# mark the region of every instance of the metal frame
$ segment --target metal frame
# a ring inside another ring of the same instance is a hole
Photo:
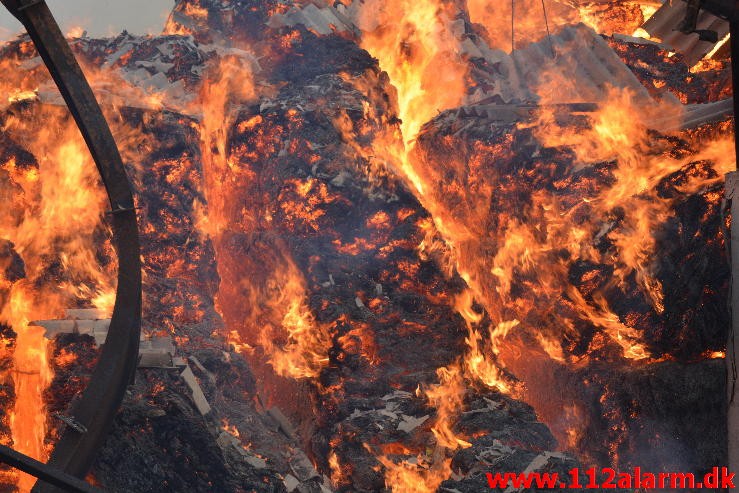
[[[73,476],[84,478],[113,423],[114,417],[122,402],[127,386],[133,381],[137,360],[141,321],[141,266],[139,238],[132,189],[113,136],[90,87],[59,27],[44,0],[0,0],[3,5],[23,24],[57,85],[79,128],[99,171],[111,204],[113,237],[119,261],[116,300],[109,331],[99,361],[83,394],[70,414],[88,430],[84,434],[71,427],[66,428],[53,450],[47,466]],[[33,493],[48,493],[60,491],[58,487],[39,480],[33,488]]]
[[[24,25],[51,74],[79,127],[102,177],[112,208],[114,239],[119,258],[118,289],[110,330],[99,361],[88,386],[72,414],[88,430],[85,434],[68,426],[52,453],[48,467],[5,447],[0,448],[0,458],[11,465],[28,471],[57,486],[39,481],[32,491],[39,493],[59,491],[58,487],[70,491],[93,491],[85,488],[77,489],[57,469],[78,477],[85,475],[112,424],[115,414],[121,403],[127,386],[133,379],[137,358],[141,318],[141,278],[140,251],[136,216],[130,184],[112,135],[92,91],[44,0],[0,0],[5,7]],[[739,61],[739,11],[736,0],[684,0],[696,10],[702,8],[731,22],[731,41],[732,61]],[[739,427],[739,409],[729,392],[729,465],[739,467],[739,437],[733,429]],[[733,63],[734,115],[739,115],[739,63]],[[727,363],[732,360],[736,350],[732,336],[728,345]],[[739,299],[733,301],[734,325],[739,325]],[[694,32],[695,27],[687,17],[682,30]],[[733,389],[737,377],[729,371],[729,388]],[[732,269],[736,278],[739,267],[735,261]],[[739,139],[735,149],[739,158]],[[739,221],[732,221],[733,230]]]
[[[102,493],[102,491],[93,487],[86,482],[78,478],[64,473],[41,462],[37,461],[6,446],[0,445],[0,456],[3,462],[34,476],[50,484],[58,487],[65,491],[76,493]]]

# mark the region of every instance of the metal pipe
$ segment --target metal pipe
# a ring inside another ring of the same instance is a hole
[[[95,488],[82,480],[64,473],[45,464],[3,445],[0,445],[0,461],[43,480],[48,483],[69,492],[78,493],[102,493],[102,490]]]
[[[739,138],[737,138],[737,131],[736,118],[739,113],[739,91],[736,90],[739,88],[739,19],[733,19],[730,23],[730,40],[732,75],[733,101],[735,120],[735,153],[737,157],[737,166],[739,166]]]

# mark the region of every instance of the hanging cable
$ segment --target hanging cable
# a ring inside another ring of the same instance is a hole
[[[551,50],[553,59],[556,57],[554,49],[551,35],[548,22],[548,18],[545,4],[545,0],[541,0],[544,18],[547,34],[547,35]]]
[[[514,21],[515,13],[515,0],[511,0],[511,52],[512,54],[515,49],[515,25]]]

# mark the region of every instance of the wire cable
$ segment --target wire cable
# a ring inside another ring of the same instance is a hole
[[[545,4],[545,0],[541,0],[545,24],[549,43],[552,54],[552,56],[553,60],[556,56],[553,45],[552,39],[548,22],[548,18]]]
[[[515,20],[514,22],[515,14],[515,0],[511,0],[511,52],[512,54],[515,49]]]

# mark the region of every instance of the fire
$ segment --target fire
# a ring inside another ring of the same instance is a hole
[[[188,15],[196,18],[203,19],[207,19],[209,14],[207,9],[201,6],[191,3],[186,3],[184,11]]]
[[[455,306],[456,310],[465,320],[468,330],[468,335],[465,340],[468,347],[468,351],[464,358],[464,366],[469,377],[484,384],[488,387],[508,394],[516,387],[502,373],[496,361],[489,356],[496,358],[500,353],[500,343],[507,335],[509,331],[520,324],[517,320],[501,322],[494,328],[490,327],[488,343],[484,342],[483,335],[478,329],[482,320],[482,316],[474,310],[472,306],[474,301],[472,292],[468,289],[458,297]]]
[[[19,60],[17,55],[12,55],[3,58],[0,62],[0,70],[6,75],[0,83],[0,91],[2,91],[3,97],[0,101],[0,108],[6,109],[10,104],[20,101],[29,101],[35,99],[39,90],[40,85],[47,75],[41,70],[26,71],[23,75],[18,74],[18,67],[23,63]]]
[[[47,427],[43,392],[51,381],[52,372],[49,366],[47,350],[47,343],[41,327],[28,327],[29,317],[34,308],[34,301],[31,292],[30,286],[15,286],[11,294],[11,298],[2,313],[2,318],[17,330],[16,348],[14,354],[13,380],[16,394],[16,399],[10,418],[10,423],[15,450],[40,460],[46,459],[47,450],[44,444]],[[18,486],[21,491],[29,491],[37,479],[31,476],[20,472]]]
[[[180,2],[175,8],[168,18],[163,29],[163,34],[168,35],[181,35],[185,36],[192,35],[193,31],[187,26],[180,23],[174,13],[177,12],[181,16],[185,16],[197,21],[207,21],[210,14],[207,8],[203,7],[198,3],[192,2]]]
[[[284,311],[280,324],[265,329],[260,336],[260,342],[271,364],[278,375],[296,378],[315,378],[319,376],[321,369],[327,365],[328,361],[327,351],[330,346],[330,342],[326,329],[317,322],[305,302],[305,289],[302,277],[293,263],[289,261],[284,272],[274,272],[268,288],[274,295],[267,302],[271,308],[277,312]],[[283,333],[278,332],[278,326]]]
[[[462,405],[463,398],[466,391],[466,386],[458,366],[448,368],[438,368],[437,373],[440,383],[425,390],[425,394],[431,405],[437,409],[437,421],[432,430],[438,444],[442,447],[453,450],[459,447],[465,448],[470,447],[470,443],[456,436],[450,425],[451,420]]]
[[[383,364],[382,345],[371,322],[358,322],[342,314],[343,331],[321,320],[331,304],[316,291],[338,289],[333,277],[313,271],[320,261],[294,256],[291,243],[322,234],[331,253],[360,256],[378,249],[378,258],[389,259],[397,246],[417,249],[419,259],[436,261],[448,277],[459,276],[452,291],[427,295],[454,308],[465,324],[463,355],[436,371],[436,383],[420,382],[418,394],[436,413],[423,432],[434,437],[433,449],[422,451],[398,443],[374,445],[371,450],[385,469],[386,486],[394,492],[434,491],[452,474],[450,453],[469,446],[478,435],[464,436],[454,429],[468,393],[475,387],[531,399],[536,389],[527,388],[511,374],[524,365],[551,369],[597,362],[641,365],[655,360],[636,315],[621,312],[604,292],[636,283],[651,314],[665,311],[665,289],[655,274],[656,231],[670,219],[675,203],[655,190],[662,181],[696,159],[712,160],[718,173],[732,169],[730,140],[721,140],[690,156],[672,154],[651,136],[650,121],[679,120],[679,110],[662,102],[651,112],[633,93],[612,89],[592,113],[564,123],[546,106],[570,101],[579,94],[573,81],[546,74],[538,95],[544,108],[535,123],[522,123],[512,131],[531,131],[537,149],[536,169],[516,169],[523,187],[556,171],[557,179],[518,201],[501,169],[515,159],[511,138],[493,144],[481,141],[439,163],[419,145],[436,113],[465,104],[471,64],[461,46],[469,28],[455,2],[428,0],[423,2],[368,0],[360,8],[361,45],[380,61],[396,91],[398,115],[372,115],[377,88],[359,87],[368,98],[358,110],[366,119],[383,123],[370,145],[368,128],[355,128],[347,110],[337,110],[334,122],[349,148],[368,161],[368,179],[375,184],[395,173],[426,210],[414,223],[426,236],[417,246],[407,239],[382,240],[396,219],[402,222],[418,212],[413,208],[376,212],[359,226],[371,231],[371,237],[325,230],[332,206],[343,206],[342,197],[316,171],[325,157],[290,131],[303,125],[302,111],[287,105],[279,115],[253,108],[270,102],[251,56],[215,54],[220,62],[204,73],[200,91],[184,111],[194,119],[188,128],[199,132],[200,155],[174,162],[167,182],[175,183],[177,173],[203,173],[193,219],[200,234],[212,242],[220,280],[216,304],[226,326],[218,336],[280,378],[307,380],[323,397],[342,385],[321,386],[341,354],[359,354],[373,371]],[[51,125],[37,133],[19,117],[9,116],[3,130],[26,143],[38,161],[38,167],[21,166],[12,159],[2,165],[25,196],[16,208],[28,211],[17,222],[0,225],[2,237],[11,240],[29,268],[26,281],[1,283],[11,294],[2,316],[17,332],[14,381],[18,395],[11,424],[17,449],[44,459],[46,433],[43,391],[50,381],[45,337],[27,324],[30,318],[57,317],[65,307],[92,304],[107,311],[113,308],[114,288],[105,268],[97,266],[100,247],[93,247],[93,230],[100,236],[104,201],[91,161],[70,123],[54,114]],[[514,43],[509,28],[513,16],[516,48],[547,36],[541,0],[516,0],[516,17],[507,2],[467,0],[470,20],[485,26],[491,47],[508,51]],[[661,4],[654,1],[587,2],[544,0],[552,30],[565,23],[585,22],[601,32],[632,31]],[[98,86],[107,89],[116,105],[128,96],[156,110],[168,104],[165,95],[140,91],[112,73],[90,71]],[[393,302],[387,290],[369,287],[350,292],[366,318],[380,317]],[[423,272],[422,262],[396,260],[372,282],[404,278],[400,288],[410,290]],[[566,406],[557,431],[563,447],[577,447],[581,408]],[[7,104],[36,105],[39,83],[32,76],[8,92]],[[569,276],[578,261],[611,267],[607,287],[599,283],[599,271],[585,269],[579,286]],[[349,476],[334,447],[327,458],[333,483],[345,483]],[[679,185],[680,192],[700,191],[722,179],[695,175]],[[605,179],[582,185],[575,200],[564,193],[584,170]],[[432,330],[424,324],[404,319],[396,325],[400,337]],[[298,155],[309,165],[286,178],[282,156]],[[182,13],[196,21],[207,21],[211,12],[196,3],[186,3]],[[571,167],[559,170],[546,153],[554,149],[572,154]],[[284,31],[276,41],[286,51],[302,40],[300,31]],[[166,252],[167,272],[174,277],[189,267]],[[596,333],[574,352],[580,325]],[[166,33],[187,34],[188,28],[170,18]],[[453,136],[441,136],[434,145],[457,151]],[[60,353],[56,365],[74,364],[73,354]],[[224,421],[222,429],[238,438],[239,430]],[[174,316],[185,319],[187,308],[178,305]],[[723,358],[723,352],[709,351],[705,358]],[[272,12],[287,12],[290,6],[280,4]]]
[[[467,69],[455,55],[459,42],[453,37],[450,25],[453,14],[439,1],[413,2],[406,0],[394,2],[386,2],[382,0],[371,0],[362,6],[359,23],[364,30],[361,45],[381,61],[379,66],[389,74],[394,86],[398,89],[398,109],[403,121],[401,128],[406,142],[411,141],[418,133],[422,125],[438,111],[457,106],[464,92]],[[372,24],[379,27],[371,29]]]
[[[494,239],[484,227],[488,206],[504,184],[494,182],[493,170],[474,160],[448,159],[441,167],[412,146],[423,124],[433,116],[432,109],[456,106],[464,101],[465,87],[440,82],[438,74],[454,72],[458,81],[464,81],[466,73],[457,40],[445,22],[450,11],[430,1],[405,10],[370,1],[363,18],[362,46],[378,59],[397,90],[400,124],[397,133],[388,131],[371,150],[358,150],[370,159],[380,159],[406,182],[431,217],[423,224],[428,235],[418,249],[464,279],[469,288],[457,297],[455,307],[467,324],[467,352],[462,359],[460,371],[464,378],[510,394],[521,390],[504,372],[506,361],[515,361],[517,348],[506,342],[513,331],[533,332],[547,358],[560,365],[576,359],[557,342],[582,320],[602,329],[602,336],[594,339],[589,350],[597,352],[614,343],[625,360],[646,361],[652,357],[638,329],[618,316],[603,295],[597,292],[586,296],[567,280],[573,258],[614,266],[614,282],[622,287],[634,275],[646,301],[657,314],[664,311],[663,288],[652,272],[656,242],[653,233],[670,218],[673,202],[657,195],[656,184],[702,156],[674,157],[654,147],[648,123],[660,120],[663,129],[674,125],[680,119],[680,109],[667,102],[647,104],[626,91],[612,89],[595,112],[587,116],[587,125],[563,125],[546,109],[531,127],[541,146],[573,150],[576,170],[611,162],[612,181],[591,193],[585,193],[579,205],[564,205],[554,192],[535,192],[525,221],[501,211]],[[600,32],[632,32],[662,4],[651,2],[620,2],[604,9],[582,2],[546,2],[551,27],[566,23],[585,22]],[[469,0],[470,19],[486,25],[492,47],[510,50],[510,4]],[[570,102],[580,93],[572,80],[546,73],[545,65],[539,96],[542,105]],[[543,20],[529,14],[541,11],[540,1],[520,10],[522,21],[516,25],[517,45],[543,38]],[[569,313],[541,312],[552,318],[549,327],[531,326],[531,316],[543,305],[558,303],[563,298]],[[446,446],[456,447],[455,439],[445,433],[454,417],[440,413],[436,432]],[[715,150],[711,156],[719,170],[730,169],[731,164]],[[475,149],[478,153],[504,157],[508,149]],[[429,74],[439,56],[447,59],[448,68]],[[699,190],[711,184],[709,180],[697,179],[684,186]],[[604,253],[593,244],[604,237],[613,247]],[[402,482],[404,467],[396,466],[389,477]],[[528,292],[526,297],[514,292],[513,285],[523,285]],[[603,224],[602,219],[618,216],[618,226]],[[472,307],[476,301],[487,313],[489,320]],[[379,12],[378,28],[368,14]],[[425,31],[425,42],[420,42],[413,36]],[[559,257],[564,249],[571,260]],[[337,124],[347,135],[347,125]],[[563,442],[574,442],[571,435]]]
[[[335,452],[331,451],[329,454],[328,459],[329,466],[331,479],[332,484],[335,486],[342,483],[344,477],[340,462]]]
[[[380,60],[381,67],[387,71],[398,93],[401,143],[397,143],[398,135],[388,134],[381,143],[380,151],[384,154],[383,159],[404,178],[424,206],[431,214],[433,225],[429,224],[430,240],[435,232],[440,233],[446,244],[452,246],[452,258],[455,252],[453,247],[471,236],[468,225],[459,221],[457,211],[450,211],[431,193],[437,181],[435,173],[429,171],[411,152],[412,144],[422,125],[432,117],[435,111],[457,106],[463,101],[466,83],[467,68],[458,57],[459,41],[452,33],[451,20],[453,13],[441,3],[427,2],[407,6],[401,3],[370,2],[364,5],[362,20],[364,31],[361,45]],[[483,357],[478,345],[479,335],[472,331],[468,340],[472,352],[467,367],[497,387],[507,388],[497,376],[497,369]],[[456,263],[457,270],[468,282],[472,282],[464,266]],[[372,22],[379,8],[381,14],[377,21],[381,27],[373,29]],[[433,242],[428,240],[422,248],[428,249]],[[455,262],[449,258],[450,267]],[[434,101],[434,105],[429,105],[427,101]]]
[[[541,347],[549,357],[551,359],[558,362],[563,363],[566,361],[561,344],[557,341],[553,339],[542,333],[537,333],[536,338],[539,343]]]
[[[208,204],[206,214],[198,223],[200,230],[217,241],[226,227],[227,214],[224,196],[217,191],[229,172],[227,132],[234,117],[232,105],[254,98],[254,90],[251,66],[245,65],[239,57],[225,57],[217,66],[212,68],[210,77],[206,78],[197,101],[193,103],[192,112],[201,113],[200,132],[203,167],[203,193]]]
[[[459,57],[459,41],[453,34],[451,26],[455,13],[449,6],[434,2],[416,3],[371,1],[363,5],[360,17],[360,26],[363,30],[361,45],[380,61],[381,68],[387,72],[397,92],[399,116],[401,120],[397,133],[387,128],[371,150],[358,150],[373,161],[372,155],[377,155],[409,185],[425,208],[431,212],[431,222],[426,225],[427,238],[419,249],[428,252],[445,250],[435,246],[434,234],[438,232],[447,243],[455,244],[461,238],[470,237],[466,227],[455,220],[455,214],[445,210],[429,192],[435,188],[436,177],[416,161],[412,153],[413,143],[421,128],[436,112],[459,105],[464,98],[468,68]],[[411,491],[434,491],[449,474],[449,460],[444,457],[444,450],[471,446],[468,442],[456,436],[451,427],[466,390],[466,385],[460,366],[437,369],[440,383],[426,389],[425,395],[437,410],[437,419],[432,429],[437,441],[437,450],[426,469],[402,461],[398,464],[383,457],[378,458],[386,469],[386,483],[394,492]],[[464,367],[473,372],[484,373],[489,382],[503,386],[495,368],[480,352],[476,333],[472,329],[468,341],[474,354],[470,359],[481,358],[479,362],[467,362]],[[446,261],[451,268],[455,261],[445,253]],[[342,133],[347,134],[347,127],[341,124]],[[464,278],[464,269],[457,265],[459,271]]]
[[[242,339],[238,331],[234,330],[231,330],[228,335],[227,340],[230,345],[233,346],[235,351],[239,353],[250,353],[254,351],[254,347],[241,341]]]
[[[28,326],[29,320],[61,316],[64,309],[81,302],[99,301],[101,308],[110,308],[113,297],[114,283],[108,271],[99,265],[94,238],[96,230],[100,231],[105,199],[95,167],[73,122],[55,110],[50,110],[45,126],[40,130],[31,122],[12,119],[6,120],[4,131],[23,142],[32,151],[38,162],[38,168],[22,168],[12,162],[4,165],[13,182],[23,190],[23,202],[11,205],[21,211],[25,211],[16,224],[0,224],[0,234],[13,242],[26,267],[26,279],[12,284],[9,300],[0,314],[0,318],[11,326],[17,334],[13,375],[16,397],[11,420],[14,448],[39,460],[45,460],[48,451],[45,441],[47,429],[43,393],[53,377],[48,358],[47,341],[41,328]],[[20,491],[29,491],[36,479],[22,474],[19,480]],[[56,262],[58,273],[50,274],[49,270]]]
[[[8,103],[14,103],[27,100],[32,100],[36,98],[38,94],[36,90],[18,90],[16,89],[9,94],[7,99]]]
[[[271,263],[253,265],[257,269],[263,269],[264,282],[241,279],[242,289],[248,292],[249,314],[240,313],[235,320],[226,309],[227,304],[245,302],[231,299],[220,289],[217,302],[224,319],[237,327],[229,339],[236,342],[235,347],[250,352],[258,344],[266,360],[280,376],[295,378],[316,378],[328,362],[327,351],[331,344],[325,328],[316,321],[306,303],[305,280],[284,246],[276,246],[279,252]],[[196,221],[201,232],[213,239],[222,279],[229,279],[237,272],[226,269],[230,237],[240,228],[242,233],[254,233],[260,219],[246,212],[240,195],[244,191],[230,186],[239,183],[246,187],[253,174],[231,160],[227,133],[235,118],[234,110],[255,96],[252,67],[241,58],[226,57],[215,67],[201,89],[199,100],[194,110],[203,113],[200,125],[203,172],[203,191],[207,204]],[[323,213],[315,207],[330,200],[325,184],[310,180],[302,182],[294,179],[291,184],[300,201],[281,200],[285,215],[318,228],[315,222]],[[237,126],[241,132],[258,132],[263,120],[257,116],[243,122]],[[246,343],[242,342],[241,335],[258,333],[245,338]],[[233,258],[235,265],[241,260]]]
[[[654,195],[655,186],[664,178],[684,167],[686,163],[685,159],[676,159],[660,154],[653,153],[648,140],[648,127],[643,122],[655,117],[637,104],[630,92],[613,90],[601,105],[600,110],[590,117],[592,124],[585,132],[575,129],[564,129],[552,123],[551,115],[543,115],[536,133],[540,141],[547,146],[566,146],[573,149],[579,162],[585,165],[611,160],[616,160],[616,166],[613,170],[614,184],[599,191],[596,196],[585,199],[587,206],[593,209],[601,217],[606,217],[617,209],[623,211],[622,228],[605,234],[614,244],[618,252],[615,274],[622,284],[630,274],[635,273],[642,289],[656,311],[663,312],[662,289],[659,282],[651,276],[651,260],[655,247],[655,241],[652,232],[670,216],[671,203]],[[571,237],[566,243],[576,245],[580,243],[580,237]],[[659,108],[668,115],[678,113],[669,107]],[[597,225],[593,224],[587,237],[595,237]],[[642,350],[635,350],[639,358],[647,356]],[[721,158],[718,162],[722,168],[727,166],[720,163],[726,160]],[[624,340],[619,335],[615,340]],[[696,186],[705,186],[704,182]]]
[[[597,326],[603,328],[608,336],[622,348],[624,357],[634,360],[639,360],[649,358],[650,354],[643,344],[639,342],[640,336],[639,332],[634,329],[623,324],[617,315],[611,311],[606,300],[601,295],[596,295],[594,300],[597,307],[594,307],[584,300],[579,291],[572,287],[568,293],[582,317]]]
[[[63,367],[69,366],[73,364],[77,361],[77,356],[74,352],[68,351],[64,347],[54,359],[54,363],[56,366]]]
[[[240,438],[240,433],[238,429],[235,425],[231,424],[230,424],[228,420],[224,418],[221,422],[222,426],[222,429],[237,439]]]
[[[65,37],[68,38],[79,38],[83,36],[85,32],[84,28],[80,26],[73,26],[65,33]]]
[[[493,2],[486,0],[466,0],[471,22],[482,24],[491,47],[509,52],[513,46],[520,48],[545,38],[547,34],[547,22],[550,32],[556,32],[560,27],[581,22],[604,34],[619,33],[632,33],[658,9],[662,4],[659,0],[617,1],[609,3],[574,0],[524,0]]]
[[[486,0],[467,0],[471,22],[482,24],[485,28],[487,37],[491,47],[510,52],[512,47],[522,47],[529,43],[540,40],[547,35],[541,0],[524,0],[493,2]],[[546,1],[547,19],[550,23],[550,27],[554,28],[562,25],[576,23],[582,20],[582,16],[577,8],[563,1]],[[511,37],[513,22],[513,39]]]
[[[429,493],[437,491],[440,484],[451,475],[450,460],[438,461],[434,461],[434,465],[423,467],[418,464],[423,461],[416,458],[412,461],[403,461],[396,463],[382,456],[379,459],[386,469],[385,478],[386,485],[390,488],[393,493]]]

